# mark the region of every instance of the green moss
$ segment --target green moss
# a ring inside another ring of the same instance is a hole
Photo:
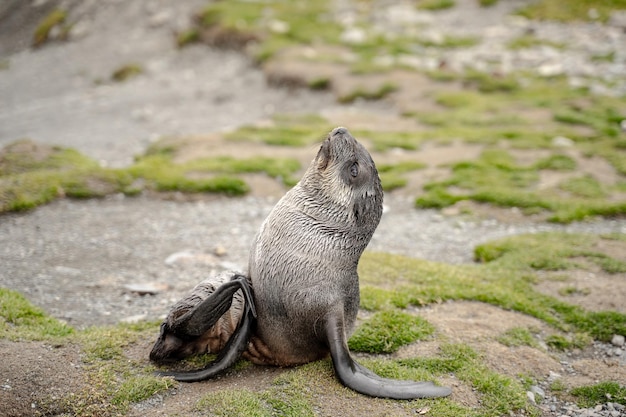
[[[210,4],[200,15],[197,20],[201,27],[216,27],[231,37],[243,36],[248,38],[253,37],[259,39],[261,43],[259,49],[263,50],[264,59],[268,59],[277,48],[270,48],[269,44],[280,45],[286,47],[301,44],[310,44],[316,42],[337,43],[341,29],[326,17],[328,6],[326,1],[310,2],[299,2],[295,1],[259,3],[244,1],[221,1]],[[266,18],[268,14],[272,16],[272,21],[285,23],[281,29],[277,29],[270,24]],[[224,43],[229,43],[226,38]]]
[[[61,322],[46,315],[43,311],[32,304],[22,295],[14,291],[0,287],[0,337],[12,340],[60,340],[74,333],[72,328]]]
[[[295,173],[300,170],[300,163],[292,158],[275,158],[257,157],[242,159],[227,157],[201,158],[177,165],[172,160],[178,149],[167,143],[153,144],[147,151],[145,156],[138,158],[133,166],[121,169],[110,169],[101,167],[93,160],[71,149],[41,146],[29,141],[20,141],[4,148],[0,153],[0,212],[27,210],[61,197],[82,198],[102,197],[116,193],[134,195],[144,190],[167,191],[178,191],[190,193],[206,192],[233,195],[246,194],[249,186],[237,175],[249,173],[263,173],[288,186],[296,184]]]
[[[576,261],[576,259],[584,258],[601,267],[606,264],[616,266],[607,268],[621,270],[623,261],[611,257],[596,249],[605,238],[597,236],[591,236],[563,233],[538,233],[540,234],[524,235],[498,240],[475,247],[475,260],[487,263],[496,262],[504,266],[518,269],[523,268],[531,268],[537,270],[562,270],[585,267]]]
[[[536,292],[531,285],[536,279],[533,270],[557,270],[574,267],[577,263],[572,259],[582,256],[594,261],[598,253],[591,247],[596,237],[584,235],[540,234],[514,237],[479,246],[476,251],[479,259],[493,259],[483,267],[469,266],[447,266],[385,254],[367,254],[363,256],[360,265],[360,274],[363,285],[379,285],[392,286],[393,290],[378,294],[377,305],[385,305],[384,295],[388,297],[387,304],[400,300],[417,306],[449,300],[468,300],[484,302],[533,316],[559,329],[589,335],[597,340],[608,341],[612,335],[626,333],[626,315],[616,312],[590,312]]]
[[[315,90],[326,90],[330,87],[331,83],[330,79],[326,77],[321,77],[311,80],[308,85],[310,89]]]
[[[491,74],[475,71],[468,71],[464,77],[464,84],[469,87],[475,88],[479,91],[484,93],[505,92],[513,92],[519,89],[520,87],[517,77],[510,75],[510,76]]]
[[[209,411],[211,415],[227,417],[236,415],[258,417],[272,416],[272,408],[261,399],[259,394],[245,389],[240,389],[236,390],[225,390],[205,395],[197,404],[197,409],[201,411]]]
[[[398,311],[394,310],[389,310],[376,313],[365,323],[358,328],[350,339],[348,344],[351,350],[356,351],[372,353],[390,353],[394,352],[402,346],[424,338],[430,335],[434,332],[434,327],[422,318]]]
[[[481,406],[480,415],[491,416],[506,415],[513,411],[523,410],[531,415],[536,415],[538,410],[533,410],[526,402],[525,390],[519,382],[491,371],[480,359],[479,355],[470,346],[459,344],[448,344],[441,347],[441,354],[435,358],[419,358],[400,360],[401,364],[415,368],[425,368],[437,373],[454,372],[459,379],[468,383],[481,394]]]
[[[561,154],[554,154],[546,158],[542,159],[535,163],[535,167],[539,169],[551,170],[560,171],[571,171],[577,169],[577,164],[575,160],[569,156]]]
[[[535,348],[539,348],[539,344],[528,329],[519,327],[515,327],[506,331],[496,339],[506,346],[512,347],[521,346],[527,346]]]
[[[279,115],[273,116],[273,123],[269,126],[244,126],[226,135],[227,140],[258,142],[276,146],[284,146],[299,147],[311,145],[322,141],[324,133],[331,130],[329,123],[323,118],[319,116],[307,114],[295,115]]]
[[[176,43],[179,48],[186,46],[193,43],[199,42],[200,38],[199,30],[192,28],[181,32],[177,34],[176,39]]]
[[[571,178],[563,182],[559,186],[559,188],[570,193],[571,194],[578,197],[589,198],[605,198],[608,194],[604,189],[601,183],[596,180],[595,178],[590,175],[584,175],[586,176]]]
[[[553,334],[546,337],[545,341],[547,345],[554,349],[564,351],[569,350],[574,348],[578,349],[582,349],[590,344],[592,340],[586,334],[578,333],[570,337],[558,334]]]
[[[370,89],[364,86],[360,86],[353,91],[346,94],[342,96],[338,97],[338,101],[342,103],[349,103],[353,102],[358,99],[373,100],[378,100],[382,99],[398,89],[397,85],[392,82],[386,82],[381,85],[374,88],[375,89]]]
[[[63,24],[65,22],[67,15],[66,11],[61,9],[55,9],[43,18],[40,22],[35,30],[33,37],[32,45],[35,47],[41,46],[43,44],[48,41],[52,29]]]
[[[583,386],[572,389],[570,393],[577,398],[578,407],[589,408],[599,404],[603,404],[608,401],[621,404],[626,406],[626,387],[615,381],[607,381],[589,386]]]
[[[575,161],[566,156],[554,155],[535,164],[523,166],[516,163],[506,151],[499,149],[488,149],[476,160],[459,162],[451,166],[452,173],[448,179],[425,184],[424,188],[425,194],[416,199],[416,206],[422,208],[442,208],[462,200],[471,200],[503,207],[518,207],[529,213],[537,213],[543,211],[551,212],[550,221],[567,223],[593,216],[613,216],[626,214],[626,202],[619,198],[609,199],[608,190],[590,176],[570,179],[559,185],[559,189],[568,193],[557,193],[555,189],[539,189],[539,169],[568,170],[575,166]]]
[[[454,7],[455,5],[455,0],[420,0],[417,6],[419,9],[435,11],[438,10],[442,10]]]
[[[134,77],[143,73],[143,69],[140,64],[132,63],[121,66],[112,73],[111,78],[113,81],[122,82]]]
[[[480,6],[483,7],[489,7],[493,6],[497,4],[499,0],[478,0]]]
[[[512,50],[526,49],[541,46],[548,46],[552,47],[556,49],[563,49],[564,45],[560,43],[556,43],[548,40],[542,39],[530,34],[526,34],[514,39],[507,44],[507,47]]]
[[[131,345],[141,338],[154,334],[158,328],[157,323],[145,323],[107,327],[96,327],[81,331],[77,331],[63,323],[46,315],[42,310],[34,306],[18,293],[4,288],[0,288],[0,337],[12,340],[43,340],[57,345],[67,343],[77,344],[83,347],[86,377],[89,382],[81,392],[74,392],[66,398],[55,398],[53,408],[57,414],[59,409],[73,415],[111,415],[124,412],[132,403],[142,401],[175,385],[173,381],[145,374],[142,366],[138,366],[129,361],[123,353],[123,349]],[[48,403],[43,399],[39,408],[45,411]]]
[[[626,9],[626,2],[623,0],[608,0],[600,2],[592,0],[542,0],[532,3],[520,9],[517,13],[530,19],[541,20],[553,20],[565,22],[580,20],[592,20],[589,11],[592,9],[596,10],[600,21],[606,21],[612,10],[621,9]]]
[[[171,379],[150,375],[142,375],[138,376],[133,376],[126,379],[116,388],[111,400],[112,404],[122,409],[126,409],[133,403],[137,403],[147,399],[160,392],[166,391],[175,385]]]
[[[312,364],[290,372],[285,376],[279,377],[271,388],[258,392],[251,391],[247,389],[231,390],[225,390],[207,394],[199,400],[195,408],[200,411],[207,411],[216,416],[257,416],[261,417],[278,415],[288,417],[311,416],[315,415],[309,396],[304,393],[308,391],[311,379],[319,378],[319,372],[312,374],[305,382],[301,378],[302,374],[308,374]]]

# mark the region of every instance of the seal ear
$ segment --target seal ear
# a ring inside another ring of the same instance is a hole
[[[342,311],[330,312],[326,319],[325,327],[327,339],[335,372],[340,382],[347,387],[368,396],[395,399],[410,399],[444,397],[451,394],[451,388],[437,386],[430,382],[401,381],[382,378],[353,360],[348,349],[344,328]]]
[[[318,170],[323,171],[327,168],[331,158],[331,149],[330,136],[321,144],[320,148],[316,157],[317,166]]]

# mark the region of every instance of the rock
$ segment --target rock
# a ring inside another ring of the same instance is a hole
[[[142,296],[147,295],[154,295],[166,290],[170,287],[166,284],[156,283],[135,283],[131,284],[124,285],[124,289],[128,292],[135,293]]]
[[[623,29],[626,29],[626,11],[622,10],[618,11],[614,11],[612,12],[607,25]]]
[[[269,22],[268,26],[271,32],[278,34],[284,34],[290,31],[290,26],[287,22],[280,20],[276,20],[276,19]]]
[[[149,21],[149,26],[152,27],[158,27],[162,26],[172,19],[172,12],[169,10],[162,10],[157,12],[156,12],[150,16]]]
[[[213,252],[216,256],[221,257],[225,256],[227,253],[227,251],[223,246],[219,245],[217,246],[216,246]]]
[[[72,276],[74,277],[79,276],[83,273],[80,269],[69,267],[67,267],[60,265],[54,267],[55,272],[56,272],[62,275]]]
[[[544,398],[545,398],[545,391],[540,387],[536,385],[532,385],[530,388],[530,392],[532,392],[536,398],[538,396],[540,400]]]
[[[566,137],[562,136],[557,136],[552,139],[552,145],[556,147],[572,147],[575,143],[570,139]]]
[[[345,30],[340,36],[340,40],[345,43],[350,44],[361,44],[366,41],[367,35],[364,29],[353,27]]]
[[[119,321],[122,323],[136,323],[147,319],[147,314],[140,314],[136,315],[123,318]]]
[[[535,395],[533,392],[529,391],[526,392],[527,397],[531,403],[536,404]]]
[[[625,337],[621,335],[615,335],[612,337],[611,344],[614,344],[612,345],[620,347],[624,346],[625,342]]]
[[[217,260],[214,255],[206,253],[197,253],[189,251],[179,251],[181,252],[176,252],[168,256],[164,261],[166,265],[171,266],[177,264],[199,264],[210,265],[212,266],[217,264]]]

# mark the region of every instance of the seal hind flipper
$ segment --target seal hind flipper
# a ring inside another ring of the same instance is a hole
[[[238,290],[242,291],[244,299],[242,316],[225,346],[221,349],[216,359],[202,370],[187,372],[157,372],[163,376],[173,376],[177,381],[194,382],[209,378],[228,368],[239,358],[246,349],[251,336],[256,316],[256,311],[250,285],[246,277],[235,273],[231,279],[218,287],[207,297],[186,313],[177,319],[169,326],[162,327],[162,333],[157,345],[164,345],[159,341],[166,340],[164,333],[175,336],[175,340],[183,344],[198,338],[211,329],[228,310],[231,306],[233,297]]]
[[[221,350],[216,359],[203,369],[195,371],[185,372],[177,372],[173,371],[167,372],[157,372],[162,376],[172,376],[175,380],[183,382],[196,382],[210,378],[225,370],[236,362],[237,360],[247,348],[252,332],[255,316],[253,310],[250,305],[246,302],[244,314],[235,331],[224,348]]]
[[[216,288],[214,292],[195,307],[177,319],[170,327],[170,331],[178,335],[195,337],[199,337],[214,325],[219,319],[231,306],[232,302],[232,298],[236,291],[241,290],[244,296],[246,309],[249,309],[252,316],[256,318],[256,311],[250,286],[246,278],[243,275],[235,274],[231,280]]]
[[[340,382],[347,387],[367,396],[396,399],[408,399],[444,397],[451,394],[451,389],[447,387],[436,386],[431,382],[402,381],[383,378],[356,362],[351,356],[348,347],[341,313],[330,313],[327,318],[325,325],[327,339],[335,372]]]

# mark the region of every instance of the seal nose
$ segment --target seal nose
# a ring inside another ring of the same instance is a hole
[[[338,127],[332,130],[331,134],[332,137],[341,136],[347,134],[349,134],[348,130],[344,127]]]

